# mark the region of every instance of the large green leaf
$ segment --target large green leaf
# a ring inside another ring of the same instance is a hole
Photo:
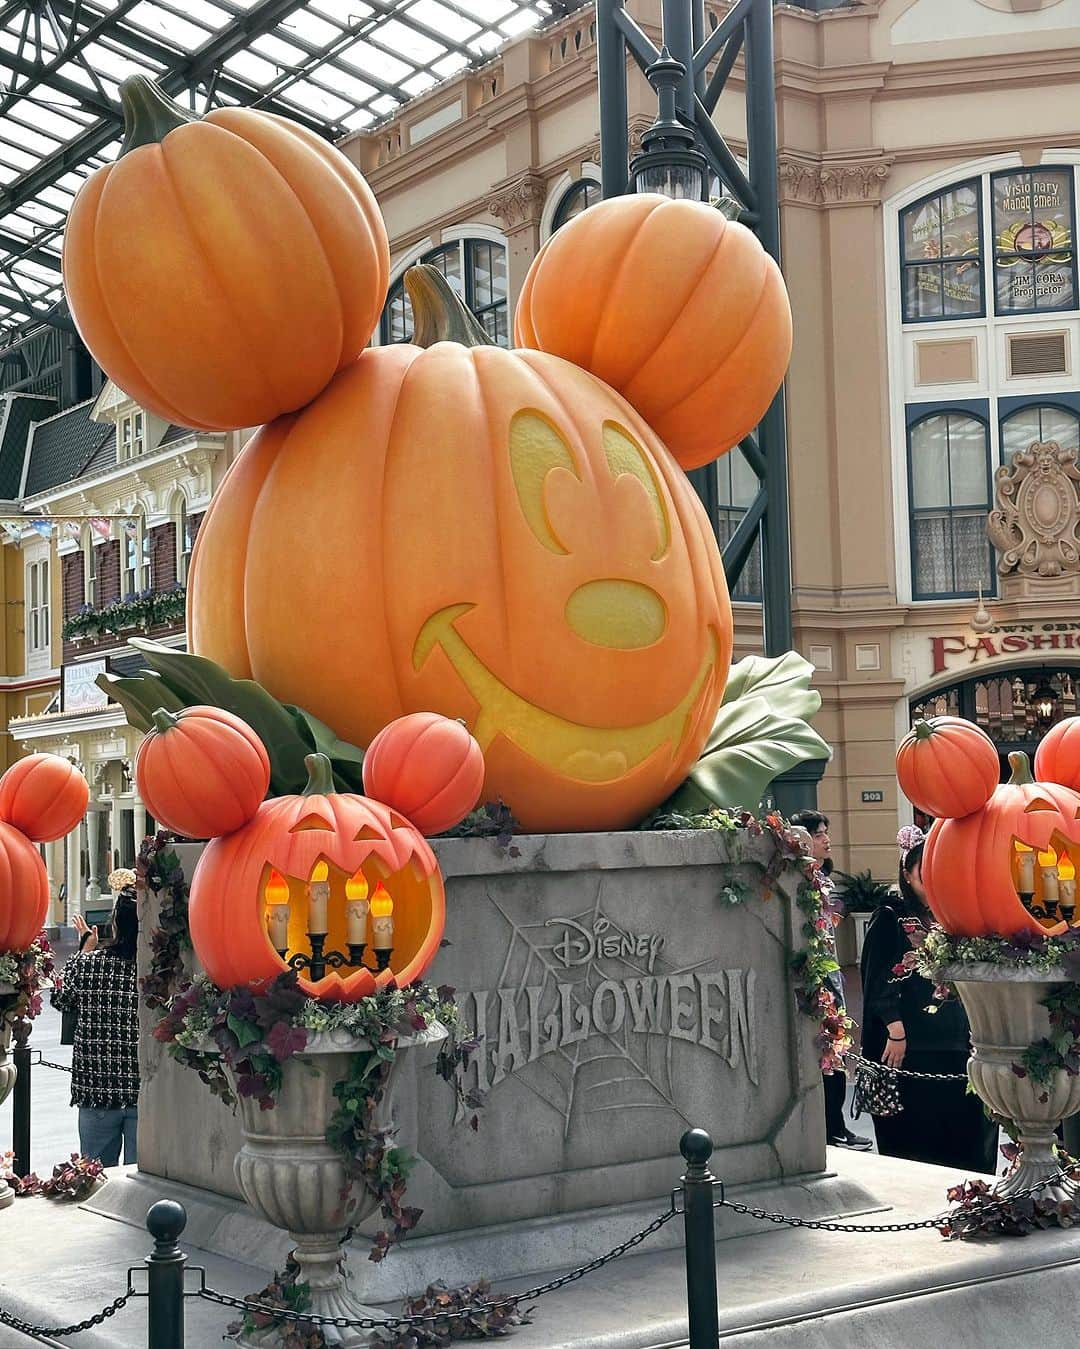
[[[173,712],[178,711],[187,705],[154,672],[148,671],[142,675],[129,677],[116,676],[104,673],[98,676],[95,683],[123,708],[129,725],[145,733],[151,728],[153,712],[161,708]]]
[[[707,746],[686,781],[665,804],[665,809],[702,810],[714,806],[755,810],[770,783],[780,774],[804,761],[831,758],[829,746],[808,723],[796,717],[780,715],[774,710],[771,698],[761,697],[744,697],[720,707]]]
[[[310,741],[313,751],[324,754],[331,762],[337,787],[344,791],[363,792],[362,768],[364,757],[363,750],[340,739],[329,726],[305,710],[286,703],[283,707],[296,721],[302,735]]]
[[[777,715],[807,721],[821,708],[821,695],[809,686],[815,668],[795,651],[790,651],[777,658],[749,656],[732,667],[725,690],[723,705],[754,697],[767,699],[771,708]]]
[[[280,703],[253,680],[235,679],[213,660],[142,639],[132,639],[130,644],[143,655],[150,668],[133,677],[100,676],[97,683],[123,707],[130,725],[144,732],[150,729],[152,713],[162,706],[173,712],[199,703],[222,708],[242,718],[265,744],[271,765],[271,796],[302,792],[308,778],[303,758],[314,751],[325,753],[333,764],[336,787],[349,791],[362,791],[362,750],[339,739],[330,727],[304,710]]]

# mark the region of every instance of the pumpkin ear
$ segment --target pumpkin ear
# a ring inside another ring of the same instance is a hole
[[[270,781],[270,762],[262,741],[245,721],[221,708],[195,705],[176,714],[161,708],[152,717],[153,726],[138,749],[134,772],[139,793],[153,819],[177,834],[196,839],[219,837],[236,831],[253,817],[265,797]]]
[[[364,756],[363,779],[366,794],[398,811],[426,836],[443,832],[459,822],[476,806],[481,794],[485,769],[481,748],[462,721],[455,721],[432,712],[409,714],[390,723],[373,739]]]
[[[1036,749],[1034,759],[1034,775],[1037,781],[1056,784],[1080,791],[1080,715],[1059,720],[1045,735]]]
[[[37,753],[17,761],[0,778],[0,819],[11,825],[36,844],[62,838],[78,825],[86,812],[89,800],[89,789],[83,774],[67,759],[55,754]]]
[[[904,794],[919,809],[936,818],[960,818],[981,809],[989,800],[1000,781],[1000,762],[994,743],[974,724],[958,717],[943,716],[917,722],[902,742],[896,756],[897,777]]]

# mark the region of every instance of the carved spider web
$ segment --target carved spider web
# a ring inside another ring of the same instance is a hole
[[[594,1023],[587,1039],[559,1048],[515,1070],[513,1076],[563,1117],[564,1139],[568,1138],[576,1108],[586,1115],[627,1110],[669,1110],[687,1124],[691,1123],[675,1101],[672,1080],[673,1042],[668,1034],[636,1034],[637,1045],[631,1045],[633,1018],[629,1006],[620,1029],[611,1033],[597,1029]],[[630,956],[603,957],[604,971],[596,958],[579,967],[564,968],[554,957],[555,931],[543,922],[518,923],[488,890],[488,898],[510,928],[510,938],[496,989],[508,989],[514,967],[521,962],[514,988],[514,1013],[528,986],[540,983],[543,995],[559,997],[556,986],[570,984],[571,1009],[587,1008],[591,1019],[592,997],[600,983],[613,978],[650,977],[690,973],[711,963],[708,958],[680,967],[669,965],[658,955],[651,970]],[[601,910],[602,879],[598,881],[592,907],[569,917],[591,931],[602,916],[609,925],[607,931],[617,935],[629,935]],[[579,1083],[582,1076],[596,1079]]]

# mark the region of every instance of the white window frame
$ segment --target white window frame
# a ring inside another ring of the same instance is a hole
[[[48,656],[51,649],[51,606],[49,557],[47,553],[26,560],[24,583],[25,609],[25,636],[28,665],[35,657]]]
[[[185,547],[191,515],[186,496],[181,491],[175,499],[173,515],[176,539],[176,578],[179,585],[186,586],[191,560],[191,546]]]
[[[127,518],[135,521],[136,528],[134,539],[129,536],[126,527],[122,530],[121,587],[121,601],[131,593],[138,594],[152,588],[152,568],[150,531],[147,527],[145,515],[141,509],[131,513]],[[134,566],[129,566],[129,546],[134,543]]]
[[[82,541],[83,559],[84,603],[91,607],[96,607],[99,602],[98,586],[99,582],[98,556],[96,552],[95,532],[92,527],[86,526]]]

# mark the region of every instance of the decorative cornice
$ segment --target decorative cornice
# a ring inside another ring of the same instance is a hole
[[[487,201],[487,209],[500,223],[506,233],[539,222],[547,195],[546,180],[541,176],[531,172],[527,172],[508,183],[499,185],[496,191]]]
[[[873,203],[880,201],[894,161],[892,156],[883,155],[863,160],[805,160],[781,155],[778,168],[781,202],[799,203],[826,207],[836,205]]]

